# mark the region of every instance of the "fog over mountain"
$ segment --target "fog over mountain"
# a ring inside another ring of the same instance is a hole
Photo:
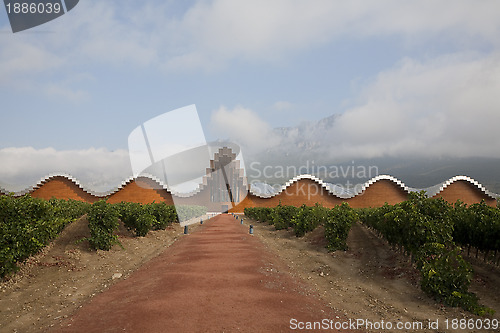
[[[356,183],[362,183],[379,174],[389,174],[403,181],[409,186],[417,188],[425,188],[439,183],[457,175],[466,175],[475,179],[484,185],[491,191],[500,194],[500,158],[491,157],[457,156],[426,156],[425,151],[415,156],[393,156],[361,157],[336,155],[337,148],[340,144],[331,140],[332,132],[340,115],[335,114],[315,122],[304,122],[294,127],[284,127],[272,129],[272,134],[279,144],[257,152],[250,149],[250,153],[245,154],[246,167],[249,180],[255,182],[282,183],[299,174],[308,173],[334,184]]]

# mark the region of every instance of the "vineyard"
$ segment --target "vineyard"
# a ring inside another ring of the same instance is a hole
[[[17,269],[17,262],[22,261],[38,252],[59,234],[63,230],[65,226],[84,214],[88,211],[90,204],[72,200],[67,201],[55,199],[48,200],[38,199],[27,196],[15,199],[9,196],[0,196],[0,277],[3,277]]]
[[[352,233],[357,233],[357,239],[364,243],[368,236],[378,240],[388,252],[405,254],[405,264],[412,267],[412,274],[417,278],[409,290],[418,291],[426,299],[484,316],[488,316],[494,312],[488,305],[498,310],[498,303],[489,301],[483,290],[472,289],[480,296],[486,306],[481,305],[478,298],[470,291],[474,284],[472,267],[469,260],[484,261],[488,267],[497,267],[499,263],[499,210],[482,203],[467,205],[460,202],[452,205],[441,199],[430,199],[423,193],[412,193],[407,200],[395,205],[385,205],[379,208],[355,209],[345,203],[332,208],[325,208],[320,205],[295,207],[279,204],[273,208],[246,208],[245,213],[248,218],[264,222],[261,228],[257,226],[257,234],[261,234],[260,228],[282,230],[274,233],[289,236],[299,243],[303,243],[302,238],[317,239],[322,236],[321,248],[326,247],[337,258],[354,255],[359,252],[345,251],[352,248]],[[16,198],[3,195],[0,199],[0,257],[3,277],[7,277],[16,270],[19,263],[36,253],[58,236],[61,230],[69,230],[76,224],[81,225],[88,233],[72,240],[84,238],[88,266],[93,268],[98,256],[88,248],[107,250],[122,241],[126,251],[117,246],[107,253],[126,253],[131,258],[137,255],[136,245],[130,246],[131,242],[143,243],[144,251],[151,246],[159,233],[149,234],[154,230],[175,230],[167,227],[177,222],[178,213],[184,219],[205,213],[204,207],[192,206],[175,207],[162,203],[142,204],[126,202],[111,204],[102,200],[91,204],[68,200],[43,200],[27,196]],[[322,264],[313,268],[318,278],[326,281],[328,275],[327,290],[336,290],[344,295],[347,284],[352,282],[352,289],[357,290],[362,282],[357,275],[361,271],[349,269],[340,261],[327,268]],[[387,255],[381,260],[377,247],[371,246],[373,263],[360,262],[360,269],[364,271],[369,267],[387,267]],[[351,309],[361,303],[354,301],[352,292],[346,299],[341,295],[334,297]],[[316,259],[316,253],[302,258],[296,254],[292,261]],[[367,274],[363,279],[373,286],[379,286],[372,276]],[[344,276],[350,280],[338,281],[339,269],[345,271]],[[386,303],[396,306],[397,299],[389,297]],[[94,275],[93,271],[78,273],[84,276]],[[415,288],[417,280],[423,292]],[[289,252],[281,245],[282,252]],[[401,270],[396,270],[394,274],[400,274]],[[56,258],[55,262],[65,264]],[[178,232],[182,228],[174,226]]]
[[[483,203],[467,206],[460,202],[452,206],[442,199],[431,199],[426,197],[425,193],[411,193],[408,200],[396,205],[385,205],[379,208],[352,209],[345,203],[332,209],[324,208],[318,205],[311,207],[304,206],[298,207],[278,205],[274,208],[245,208],[245,215],[253,219],[273,225],[276,230],[291,229],[298,238],[322,225],[329,250],[345,250],[347,236],[352,224],[358,220],[371,228],[397,250],[407,255],[412,264],[420,271],[420,284],[423,291],[438,301],[451,306],[458,306],[477,315],[493,314],[494,310],[479,304],[477,296],[468,291],[473,275],[471,266],[462,256],[464,249],[468,256],[472,247],[476,251],[476,258],[479,251],[485,254],[482,259],[498,266],[500,243],[500,211]]]
[[[202,215],[206,212],[206,208],[199,206],[181,206],[176,208],[163,203],[141,204],[125,202],[114,204],[110,204],[103,200],[91,204],[73,200],[52,199],[48,200],[36,198],[27,195],[19,198],[14,198],[10,196],[0,196],[0,277],[4,277],[16,271],[18,263],[37,253],[54,239],[66,226],[80,217],[87,214],[90,235],[87,239],[93,249],[109,250],[114,244],[119,244],[118,237],[115,233],[119,225],[119,220],[123,221],[126,228],[134,232],[136,236],[144,236],[151,230],[157,230],[164,229],[169,225],[178,221],[178,213],[181,218],[186,219]]]
[[[325,237],[328,243],[328,249],[332,251],[347,249],[346,241],[351,226],[357,219],[357,215],[354,209],[350,208],[348,204],[345,203],[332,209],[324,208],[318,205],[311,207],[303,205],[299,207],[289,206],[283,206],[280,204],[274,208],[245,208],[245,215],[253,219],[271,224],[278,230],[291,228],[297,237],[305,235],[305,233],[312,231],[321,224],[325,229]]]
[[[170,206],[164,203],[138,204],[140,203],[123,202],[116,204],[109,204],[102,200],[92,204],[88,213],[88,217],[90,233],[89,243],[95,249],[108,250],[115,244],[119,244],[118,237],[114,232],[118,229],[119,219],[123,222],[126,228],[134,232],[136,236],[141,237],[147,235],[149,231],[165,229],[169,225],[179,221],[178,216],[182,219],[188,219],[206,214],[206,208],[201,206]]]

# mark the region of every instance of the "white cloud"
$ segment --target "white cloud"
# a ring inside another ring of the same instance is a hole
[[[36,149],[32,147],[12,147],[0,149],[0,160],[2,164],[0,171],[0,180],[3,182],[2,186],[11,191],[15,191],[27,188],[46,175],[57,172],[70,174],[79,180],[90,189],[98,191],[105,191],[117,186],[124,180],[132,175],[128,152],[124,150],[109,151],[103,148],[93,148],[78,150],[68,150],[60,151],[53,148]]]
[[[283,111],[288,110],[294,107],[294,104],[287,101],[278,101],[273,104],[273,108],[279,111]]]
[[[303,50],[342,38],[361,38],[377,36],[400,36],[409,43],[417,41],[423,42],[437,38],[443,38],[460,46],[481,44],[499,46],[500,22],[496,15],[500,10],[500,3],[496,1],[485,1],[478,3],[467,1],[409,1],[391,0],[371,2],[361,1],[333,1],[329,0],[301,1],[280,0],[272,1],[258,0],[254,1],[216,0],[211,2],[199,1],[176,24],[176,30],[187,42],[182,43],[183,53],[174,59],[177,63],[180,59],[189,60],[188,64],[204,66],[217,65],[237,56],[249,60],[269,61],[279,59],[291,51]]]
[[[89,62],[115,66],[126,66],[132,64],[136,66],[143,66],[153,64],[157,56],[157,46],[153,36],[159,33],[158,27],[149,25],[148,17],[144,17],[142,22],[135,17],[149,8],[147,3],[139,7],[132,2],[113,3],[100,1],[86,1],[79,3],[75,10],[55,21],[51,27],[55,32],[43,40],[54,53],[61,52],[72,65]],[[162,17],[158,17],[156,24],[161,24]],[[159,5],[159,13],[162,13],[161,9],[165,5]]]
[[[6,87],[20,89],[33,89],[33,84],[29,78],[57,69],[64,63],[63,59],[47,50],[44,47],[28,43],[22,39],[7,38],[7,42],[4,42],[0,51],[0,87]]]
[[[168,2],[137,2],[131,1],[109,2],[87,0],[80,2],[76,8],[67,14],[37,29],[46,29],[52,32],[43,34],[15,34],[2,37],[2,50],[0,54],[0,84],[11,84],[10,80],[24,74],[35,79],[41,73],[48,73],[60,68],[68,77],[82,71],[78,64],[101,64],[117,67],[127,66],[171,69],[215,69],[225,65],[230,59],[241,58],[248,61],[272,61],[281,60],[291,52],[305,50],[343,38],[367,38],[375,36],[398,36],[409,42],[419,41],[424,43],[435,38],[440,38],[463,47],[469,45],[488,47],[500,47],[500,20],[496,17],[500,9],[500,2],[494,0],[477,2],[466,1],[412,1],[390,0],[371,2],[362,1],[300,0],[251,1],[231,0],[197,1],[181,15]]]
[[[243,147],[246,152],[261,151],[279,144],[279,138],[272,130],[271,126],[259,117],[256,113],[249,109],[238,106],[230,110],[223,106],[212,113],[211,120],[211,129],[220,138],[227,137]]]
[[[335,153],[341,155],[362,155],[368,157],[389,155],[420,156],[467,156],[500,157],[500,139],[497,134],[500,121],[500,101],[497,97],[500,90],[500,53],[495,53],[486,58],[476,57],[469,55],[450,55],[423,62],[410,59],[405,59],[395,67],[379,74],[373,83],[367,86],[357,106],[348,110],[338,118],[333,129],[328,135],[328,139],[337,143]]]
[[[83,1],[71,12],[45,25],[38,27],[41,33],[32,33],[28,32],[2,36],[2,47],[0,51],[0,86],[13,87],[19,90],[28,90],[51,97],[64,98],[70,101],[82,100],[88,93],[74,85],[67,85],[73,78],[88,75],[88,70],[96,65],[119,67],[127,66],[142,67],[158,63],[158,45],[153,36],[159,30],[148,30],[128,17],[127,13],[135,13],[144,11],[146,7],[139,9],[124,3],[116,4],[99,1]],[[45,88],[47,76],[53,78],[49,88]],[[161,24],[161,19],[155,24]]]
[[[69,88],[59,84],[47,84],[44,88],[45,93],[50,96],[56,97],[61,97],[69,101],[78,102],[89,99],[89,95],[86,91],[79,89],[69,89]]]

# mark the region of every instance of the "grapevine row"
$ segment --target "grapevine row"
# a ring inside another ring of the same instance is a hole
[[[424,192],[410,193],[409,199],[401,203],[391,206],[387,204],[379,208],[363,209],[358,212],[362,222],[379,232],[390,244],[399,248],[410,256],[421,273],[421,286],[422,290],[436,299],[452,306],[459,306],[475,314],[484,315],[493,311],[489,308],[479,305],[476,295],[468,291],[473,275],[472,266],[461,257],[461,248],[456,244],[479,246],[486,250],[498,250],[498,226],[498,208],[492,208],[483,203],[478,204],[467,207],[459,201],[454,207],[441,198],[435,199],[427,198]]]
[[[17,270],[17,263],[37,253],[60,233],[65,226],[86,213],[90,205],[79,201],[71,200],[60,200],[56,199],[46,200],[30,197],[29,195],[18,198],[6,195],[0,197],[0,277],[3,277]]]
[[[120,219],[127,229],[133,231],[137,237],[147,236],[148,231],[164,229],[169,225],[179,221],[179,217],[184,220],[200,216],[206,213],[206,207],[200,206],[171,206],[164,203],[138,204],[140,203],[123,202],[116,204],[109,204],[102,200],[93,204],[90,209],[88,215],[89,228],[91,234],[89,240],[91,247],[95,249],[108,250],[115,244],[119,244],[118,237],[114,233],[118,228]]]
[[[324,228],[325,237],[328,243],[327,248],[332,251],[340,249],[344,250],[347,249],[347,237],[352,224],[357,220],[357,214],[346,202],[331,209],[325,208],[317,204],[312,207],[304,205],[299,207],[291,206],[282,206],[281,203],[273,208],[245,208],[244,212],[249,218],[274,225],[276,230],[292,228],[297,237],[303,236],[308,232],[312,231],[321,224]]]
[[[171,206],[164,203],[143,204],[123,202],[118,204],[109,204],[103,200],[91,204],[73,200],[52,199],[48,200],[34,198],[29,195],[17,198],[8,195],[0,196],[0,277],[4,277],[18,269],[17,264],[37,253],[59,234],[67,224],[86,214],[90,235],[87,239],[91,247],[95,249],[109,250],[113,245],[119,243],[116,233],[120,218],[128,229],[134,232],[136,236],[144,236],[151,230],[165,229],[168,225],[179,221],[178,216],[184,220],[206,214],[206,207],[198,206]]]

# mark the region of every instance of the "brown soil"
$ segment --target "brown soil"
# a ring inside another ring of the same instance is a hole
[[[45,331],[50,327],[56,325],[82,305],[118,281],[126,278],[142,265],[163,251],[181,235],[183,230],[179,225],[170,226],[165,230],[151,232],[145,237],[136,238],[121,225],[119,232],[119,239],[124,248],[116,245],[109,251],[95,251],[90,249],[87,241],[77,242],[83,238],[89,236],[88,223],[84,216],[65,228],[59,237],[39,254],[30,258],[20,266],[20,271],[8,280],[0,283],[0,332],[36,332]],[[189,227],[194,230],[196,226]]]
[[[287,331],[290,318],[317,321],[327,318],[339,321],[362,318],[377,322],[381,321],[400,322],[439,320],[439,330],[424,329],[425,332],[463,332],[459,330],[444,329],[444,321],[456,318],[479,318],[459,309],[445,307],[431,300],[418,288],[418,274],[405,259],[390,249],[385,242],[361,225],[354,225],[348,239],[349,250],[329,253],[325,250],[321,227],[303,238],[296,238],[290,231],[277,231],[265,224],[248,221],[242,226],[227,214],[202,225],[191,225],[189,236],[183,236],[179,224],[138,239],[121,229],[120,236],[124,249],[116,246],[109,252],[90,250],[86,242],[74,243],[88,234],[85,217],[67,227],[58,239],[40,254],[28,260],[13,278],[0,284],[0,332],[38,332],[53,329],[71,332],[103,332],[106,322],[116,322],[108,331],[170,331],[232,332],[237,331]],[[476,273],[471,290],[477,293],[482,303],[500,311],[500,275],[498,269],[473,262]],[[255,226],[255,238],[247,235],[249,222]],[[398,332],[416,330],[392,330]],[[492,318],[499,318],[498,312]],[[372,330],[378,332],[390,330]]]
[[[373,322],[388,321],[393,323],[402,322],[419,322],[428,323],[429,319],[433,321],[439,320],[439,330],[424,330],[428,332],[484,332],[488,330],[461,329],[445,329],[445,320],[450,321],[455,318],[482,319],[461,309],[447,307],[435,302],[419,289],[419,272],[411,266],[407,258],[392,250],[385,241],[379,238],[369,229],[358,223],[353,226],[348,238],[348,250],[328,253],[322,227],[302,238],[298,238],[290,231],[283,230],[277,231],[271,226],[257,222],[252,223],[257,225],[255,232],[273,252],[278,254],[289,266],[291,271],[301,278],[310,282],[335,311],[339,311],[349,318],[369,320]],[[480,302],[496,310],[496,314],[492,318],[500,319],[500,269],[472,260],[475,276],[470,289],[480,297]],[[389,330],[384,331],[402,332],[396,329]]]

